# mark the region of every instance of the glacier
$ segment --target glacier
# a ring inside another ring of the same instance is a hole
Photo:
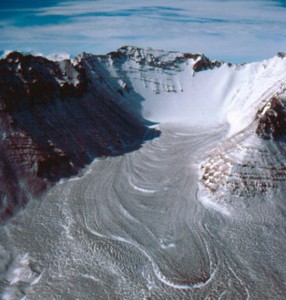
[[[76,101],[84,101],[86,110],[92,110],[92,90],[102,97],[113,99],[109,107],[119,106],[117,112],[140,121],[120,128],[139,130],[141,137],[134,148],[133,130],[126,140],[120,135],[121,141],[132,141],[129,151],[100,153],[95,151],[89,160],[80,161],[73,158],[72,153],[77,153],[76,139],[82,135],[69,119],[61,124],[75,132],[62,141],[46,130],[59,149],[66,153],[70,147],[69,161],[77,165],[77,172],[55,173],[54,180],[42,193],[30,196],[29,201],[0,228],[0,291],[4,299],[284,299],[286,292],[286,271],[285,183],[286,179],[285,142],[283,134],[275,139],[270,134],[278,123],[277,116],[284,116],[286,89],[286,57],[280,54],[266,61],[238,65],[210,60],[201,54],[192,54],[126,46],[106,55],[82,54],[70,61],[66,59],[58,62],[63,75],[57,75],[59,86],[67,82],[76,88],[82,79],[73,71],[80,62],[83,66],[89,87],[78,100],[66,98],[59,108],[63,117],[68,106],[74,109]],[[102,111],[109,122],[116,124],[118,119],[107,108]],[[92,152],[90,137],[80,145]],[[47,117],[39,103],[32,111]],[[22,120],[21,130],[34,133]],[[28,113],[24,110],[12,116],[20,119]],[[75,123],[85,128],[82,112],[78,109],[81,123]],[[101,130],[107,125],[96,124]],[[74,118],[77,113],[69,113],[70,118]],[[103,140],[111,141],[107,134]],[[279,99],[281,106],[274,105]],[[56,113],[49,108],[48,113]]]

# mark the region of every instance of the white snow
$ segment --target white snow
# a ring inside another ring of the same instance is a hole
[[[225,63],[221,67],[195,73],[193,69],[194,60],[190,59],[185,63],[180,64],[173,62],[168,69],[150,66],[143,66],[138,63],[139,59],[130,59],[123,63],[120,68],[111,64],[106,66],[113,77],[122,78],[128,77],[135,92],[144,98],[143,104],[143,116],[150,121],[161,123],[173,123],[200,126],[211,126],[228,123],[229,129],[228,135],[230,136],[242,130],[254,120],[258,109],[278,91],[282,90],[286,82],[286,60],[276,56],[272,59],[245,65],[229,65]],[[152,55],[165,61],[172,62],[175,58],[181,56],[177,53],[166,53],[159,51],[149,50]],[[147,55],[148,49],[142,55]]]
[[[11,285],[17,284],[20,281],[29,282],[33,276],[33,274],[29,266],[30,259],[27,253],[22,256],[23,257],[18,257],[15,261],[15,267],[12,271],[8,276],[7,278]]]
[[[69,54],[65,52],[61,52],[63,53],[52,53],[46,56],[47,58],[48,59],[54,61],[60,61],[68,59],[70,59],[70,54]]]
[[[0,55],[0,59],[4,59],[12,52],[14,51],[12,50],[5,50],[1,56]]]
[[[227,207],[222,204],[217,203],[217,202],[212,200],[208,195],[203,195],[205,194],[201,191],[199,191],[197,195],[200,202],[204,207],[214,210],[224,215],[229,217],[231,216],[231,212],[230,211]]]
[[[60,61],[68,59],[71,59],[71,55],[69,53],[65,52],[55,53],[51,53],[47,55],[44,55],[43,53],[32,51],[25,51],[20,53],[27,54],[32,54],[33,56],[37,56],[44,57],[50,60],[55,61]],[[0,55],[0,59],[4,59],[11,53],[18,50],[4,50],[1,56]]]

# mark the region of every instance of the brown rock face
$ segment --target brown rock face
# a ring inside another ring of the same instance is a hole
[[[259,121],[257,127],[256,134],[260,137],[264,139],[283,140],[286,136],[286,117],[285,100],[277,97],[273,97],[262,109],[258,114]]]
[[[80,59],[73,64],[70,60],[59,62],[53,62],[41,57],[36,57],[15,52],[10,54],[4,59],[0,60],[0,203],[0,222],[4,221],[11,216],[20,207],[26,204],[30,197],[38,196],[48,187],[59,180],[76,174],[96,157],[122,154],[139,148],[144,141],[158,136],[160,132],[146,127],[143,118],[139,119],[117,104],[132,91],[122,90],[122,94],[116,92],[121,88],[114,83],[114,86],[101,79],[100,69],[95,76],[88,69],[87,61]]]
[[[195,72],[199,72],[205,70],[212,69],[216,67],[220,67],[222,64],[222,62],[216,61],[215,60],[213,61],[209,60],[207,57],[202,54],[195,54],[185,53],[184,56],[186,58],[193,59],[196,61],[193,67],[193,68]]]
[[[286,182],[286,168],[285,161],[286,151],[284,142],[286,141],[286,123],[285,94],[284,93],[279,96],[274,96],[258,111],[254,125],[228,140],[222,143],[210,153],[209,157],[201,167],[201,186],[211,194],[216,194],[217,200],[222,193],[225,198],[229,197],[229,201],[233,201],[234,197],[240,197],[241,199],[260,198],[267,194],[284,187]],[[257,138],[255,134],[264,140],[260,143],[256,144]],[[257,127],[255,128],[256,121],[258,121]]]

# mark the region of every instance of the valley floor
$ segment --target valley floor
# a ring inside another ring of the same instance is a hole
[[[285,254],[286,226],[284,222],[286,207],[282,192],[277,193],[263,199],[244,200],[227,214],[221,205],[214,209],[199,198],[199,169],[204,155],[224,137],[228,128],[224,125],[212,128],[187,128],[164,125],[159,128],[162,132],[161,137],[145,143],[141,149],[121,156],[96,160],[88,167],[83,175],[60,183],[49,191],[40,201],[34,200],[0,231],[1,285],[2,299],[174,299],[284,299],[286,292]]]

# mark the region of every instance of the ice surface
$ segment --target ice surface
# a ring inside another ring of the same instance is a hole
[[[228,135],[230,136],[241,130],[253,121],[258,109],[267,98],[271,97],[285,80],[286,61],[276,57],[262,63],[256,63],[239,66],[229,66],[225,63],[222,67],[197,73],[194,73],[192,66],[192,61],[180,67],[183,69],[179,72],[170,73],[159,70],[136,70],[136,66],[125,65],[124,69],[127,73],[136,91],[145,98],[143,105],[143,113],[145,117],[155,122],[164,123],[180,123],[188,125],[203,126],[208,126],[227,122],[230,126]]]
[[[17,251],[18,255],[10,265],[8,274],[3,271],[7,285],[17,285],[22,279],[28,284],[25,293],[27,299],[66,299],[284,299],[286,291],[285,255],[286,251],[285,204],[285,180],[281,177],[276,189],[262,193],[257,189],[251,197],[241,176],[257,176],[263,179],[269,173],[269,183],[276,180],[270,173],[283,167],[285,156],[284,144],[276,144],[258,139],[254,134],[257,111],[276,93],[281,93],[285,89],[286,59],[275,57],[267,61],[239,66],[227,64],[199,72],[193,72],[194,59],[177,61],[178,53],[167,54],[162,51],[149,50],[135,51],[129,47],[130,58],[95,57],[84,53],[79,59],[85,59],[89,74],[94,74],[94,80],[103,80],[115,94],[118,88],[122,89],[122,105],[126,108],[142,107],[144,117],[157,124],[162,133],[160,137],[144,144],[142,148],[121,156],[94,161],[82,176],[63,181],[47,192],[39,202],[33,201],[0,232],[1,241],[11,247],[6,250],[2,265],[8,264],[9,251]],[[218,189],[213,192],[206,189],[201,178],[206,167],[210,168],[208,180],[217,180]],[[41,267],[36,275],[27,266],[27,260],[32,257]],[[236,187],[234,183],[238,183],[238,194],[233,193]]]

